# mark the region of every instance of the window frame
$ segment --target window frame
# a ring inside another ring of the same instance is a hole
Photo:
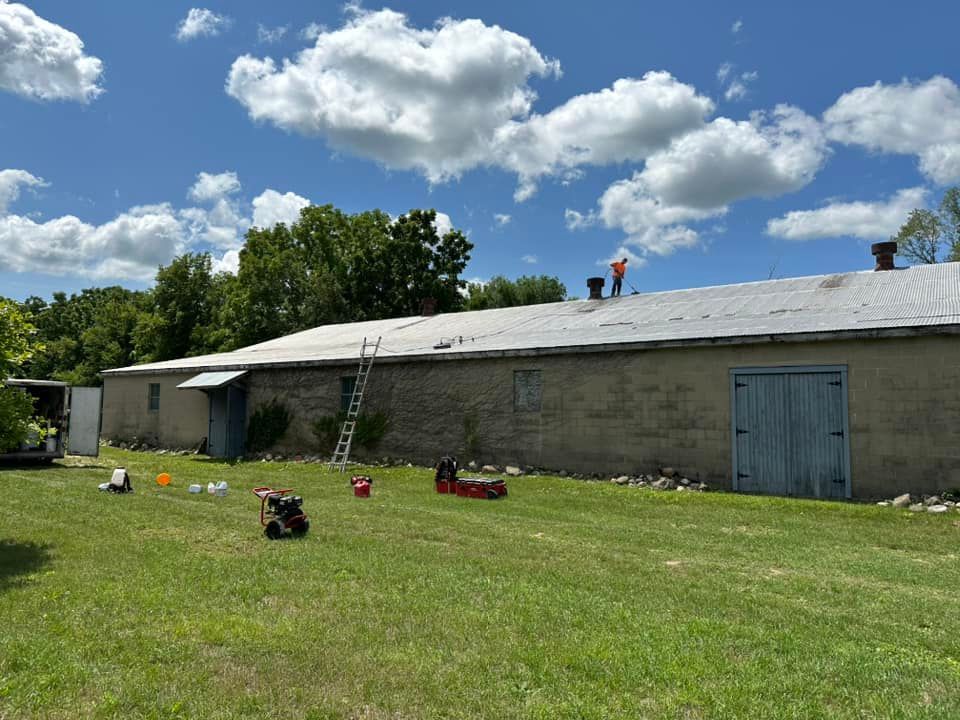
[[[148,412],[159,412],[160,407],[161,383],[148,383]],[[154,389],[156,389],[156,393],[154,395]]]
[[[541,368],[528,368],[526,369],[518,369],[513,371],[513,409],[514,413],[538,413],[542,412],[543,398],[543,373]],[[538,381],[536,385],[537,389],[535,407],[525,406],[521,406],[518,390],[518,379],[525,376],[528,377],[536,377]]]

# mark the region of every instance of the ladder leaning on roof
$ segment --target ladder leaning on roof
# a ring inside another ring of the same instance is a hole
[[[381,338],[379,336],[376,342],[369,342],[364,338],[361,348],[360,363],[345,421],[344,421],[336,448],[329,464],[330,469],[343,472],[349,457],[357,420],[367,380],[379,347]]]

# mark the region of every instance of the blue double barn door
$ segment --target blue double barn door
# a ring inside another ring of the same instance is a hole
[[[846,368],[826,369],[755,369],[733,370],[731,375],[733,411],[734,473],[734,489],[747,492],[807,497],[842,498],[850,496]]]

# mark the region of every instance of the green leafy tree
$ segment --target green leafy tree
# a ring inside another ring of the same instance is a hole
[[[24,313],[16,303],[6,299],[0,299],[0,452],[15,448],[27,437],[28,425],[33,409],[32,399],[26,394],[15,388],[7,387],[4,381],[18,373],[21,365],[31,357],[35,329]]]
[[[475,310],[530,305],[563,301],[567,299],[566,288],[557,277],[542,276],[522,276],[514,282],[502,276],[495,276],[486,284],[473,283],[468,286],[468,295],[464,309]]]
[[[896,235],[890,239],[898,243],[898,253],[913,262],[931,264],[945,260],[960,261],[960,188],[954,187],[946,191],[937,211],[926,209],[914,209]]]
[[[137,356],[144,361],[160,361],[182,357],[198,353],[197,329],[210,325],[217,309],[214,304],[215,292],[211,258],[207,253],[188,253],[174,259],[169,265],[158,270],[149,308],[146,312],[142,313],[134,333],[134,343]]]
[[[282,223],[267,229],[252,228],[240,253],[240,267],[223,315],[235,346],[244,346],[324,324],[416,315],[424,298],[434,298],[441,313],[459,310],[463,303],[459,289],[466,285],[460,278],[473,245],[457,229],[438,235],[434,210],[415,210],[394,220],[379,210],[350,215],[329,205],[303,208],[300,219],[288,227]]]
[[[132,337],[136,317],[144,305],[146,293],[114,286],[105,288],[91,288],[69,296],[61,292],[55,293],[49,304],[40,298],[30,297],[20,306],[32,317],[37,329],[37,338],[43,344],[24,368],[24,373],[33,378],[60,380],[79,385],[95,385],[100,383],[99,372],[107,368],[133,364],[136,360]]]

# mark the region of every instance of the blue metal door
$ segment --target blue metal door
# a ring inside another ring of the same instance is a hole
[[[243,389],[235,385],[229,385],[228,391],[227,458],[241,457],[244,453],[245,437],[246,394]]]
[[[208,455],[212,457],[227,457],[228,419],[228,388],[219,388],[208,391],[209,401]]]
[[[850,497],[849,454],[846,402],[846,368],[810,368],[739,369],[731,372],[733,422],[734,488],[740,491],[809,497],[837,498]]]

